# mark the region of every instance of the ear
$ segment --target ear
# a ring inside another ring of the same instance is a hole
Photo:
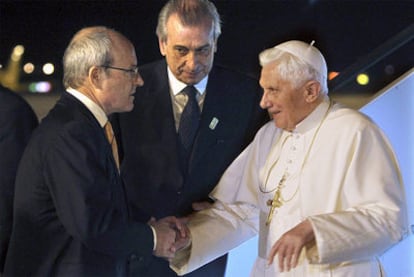
[[[95,87],[100,87],[101,85],[102,78],[101,73],[102,75],[101,68],[96,66],[93,66],[89,69],[88,74],[88,80],[92,86],[93,85]]]
[[[320,86],[319,82],[315,81],[310,81],[305,84],[304,98],[305,97],[305,102],[311,103],[318,99],[320,95],[321,86]]]
[[[159,38],[158,40],[160,53],[163,55],[161,56],[166,56],[166,46],[167,48],[166,43],[167,43],[166,40],[163,40]]]

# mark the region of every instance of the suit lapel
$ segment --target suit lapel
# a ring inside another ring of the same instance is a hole
[[[217,75],[217,71],[213,68],[209,75],[208,83],[206,89],[206,97],[201,116],[201,120],[198,132],[194,143],[192,155],[190,162],[190,168],[198,161],[202,159],[203,155],[208,152],[210,148],[216,145],[220,140],[220,133],[217,128],[221,122],[220,121],[224,116],[225,109],[223,105],[228,102],[226,94],[222,91],[226,89],[222,87],[222,81]]]
[[[147,73],[143,72],[143,77],[145,84],[144,90],[137,92],[144,94],[136,96],[136,109],[141,113],[146,115],[143,117],[151,121],[146,123],[146,128],[156,133],[154,134],[159,137],[168,136],[172,139],[176,140],[176,136],[175,125],[172,106],[169,90],[169,84],[166,65],[165,61],[156,64],[155,68],[153,68],[151,72]]]
[[[156,74],[151,74],[156,77],[151,81],[151,88],[149,88],[147,92],[151,94],[155,94],[155,97],[150,95],[148,98],[154,101],[152,108],[148,108],[150,112],[155,113],[154,118],[154,122],[152,122],[152,127],[156,132],[160,132],[157,135],[160,139],[164,153],[170,153],[175,161],[178,170],[175,172],[177,175],[172,182],[170,181],[171,186],[178,190],[182,188],[182,183],[183,173],[181,169],[181,164],[179,150],[179,144],[178,137],[175,125],[173,106],[170,93],[169,80],[168,81],[167,66],[165,60],[164,60],[156,65]]]
[[[127,220],[128,214],[128,209],[126,205],[126,202],[124,189],[119,177],[119,173],[113,156],[111,147],[109,143],[107,143],[107,139],[103,129],[100,125],[98,121],[89,109],[85,105],[72,95],[66,92],[64,92],[62,96],[62,101],[67,107],[69,112],[79,113],[79,120],[87,121],[96,132],[96,136],[100,136],[100,140],[103,141],[102,145],[105,145],[105,151],[108,165],[110,166],[110,172],[108,173],[110,180],[109,182],[112,188],[111,189],[115,194],[114,200],[121,211],[121,215],[125,221]]]
[[[67,106],[69,111],[80,114],[79,119],[89,122],[91,126],[96,130],[97,135],[101,135],[101,140],[108,142],[104,131],[98,121],[92,113],[84,104],[71,94],[64,92],[62,95],[62,103]],[[118,173],[115,161],[113,157],[111,146],[108,143],[105,149],[108,158],[111,162],[114,168],[114,172]]]

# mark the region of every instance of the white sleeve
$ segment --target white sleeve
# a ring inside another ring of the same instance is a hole
[[[187,260],[183,261],[179,259],[174,259],[170,264],[171,268],[179,275],[186,274],[200,267],[225,254],[232,249],[256,235],[258,231],[258,212],[256,207],[251,205],[239,203],[240,204],[227,205],[219,201],[214,204],[214,208],[202,211],[197,213],[192,216],[189,225],[192,239],[191,248],[191,252]]]
[[[341,205],[346,209],[339,211],[316,215],[309,217],[314,230],[316,241],[316,248],[312,255],[307,256],[312,263],[332,263],[349,260],[356,260],[379,255],[394,244],[403,239],[408,232],[407,217],[403,185],[398,166],[397,161],[387,140],[380,131],[375,128],[367,128],[358,134],[352,145],[354,149],[348,163],[347,172],[344,177],[342,193],[340,197]]]
[[[273,142],[275,129],[273,125],[267,124],[259,131],[254,140],[233,162],[223,175],[220,181],[211,194],[216,201],[212,208],[191,215],[189,225],[191,233],[192,239],[191,251],[190,255],[180,255],[170,263],[171,268],[176,271],[179,275],[186,274],[223,255],[232,249],[256,235],[259,227],[259,216],[260,212],[258,202],[259,168]]]

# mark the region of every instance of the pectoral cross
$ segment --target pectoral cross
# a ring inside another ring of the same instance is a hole
[[[267,206],[270,206],[270,210],[266,221],[266,225],[267,227],[270,223],[272,219],[275,209],[280,207],[283,205],[283,201],[281,195],[281,189],[283,186],[287,176],[283,175],[280,181],[274,195],[273,199],[270,199],[266,202]]]

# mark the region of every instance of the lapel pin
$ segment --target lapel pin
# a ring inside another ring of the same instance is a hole
[[[219,121],[216,117],[213,117],[212,121],[210,122],[209,127],[211,130],[214,130],[216,127]]]

